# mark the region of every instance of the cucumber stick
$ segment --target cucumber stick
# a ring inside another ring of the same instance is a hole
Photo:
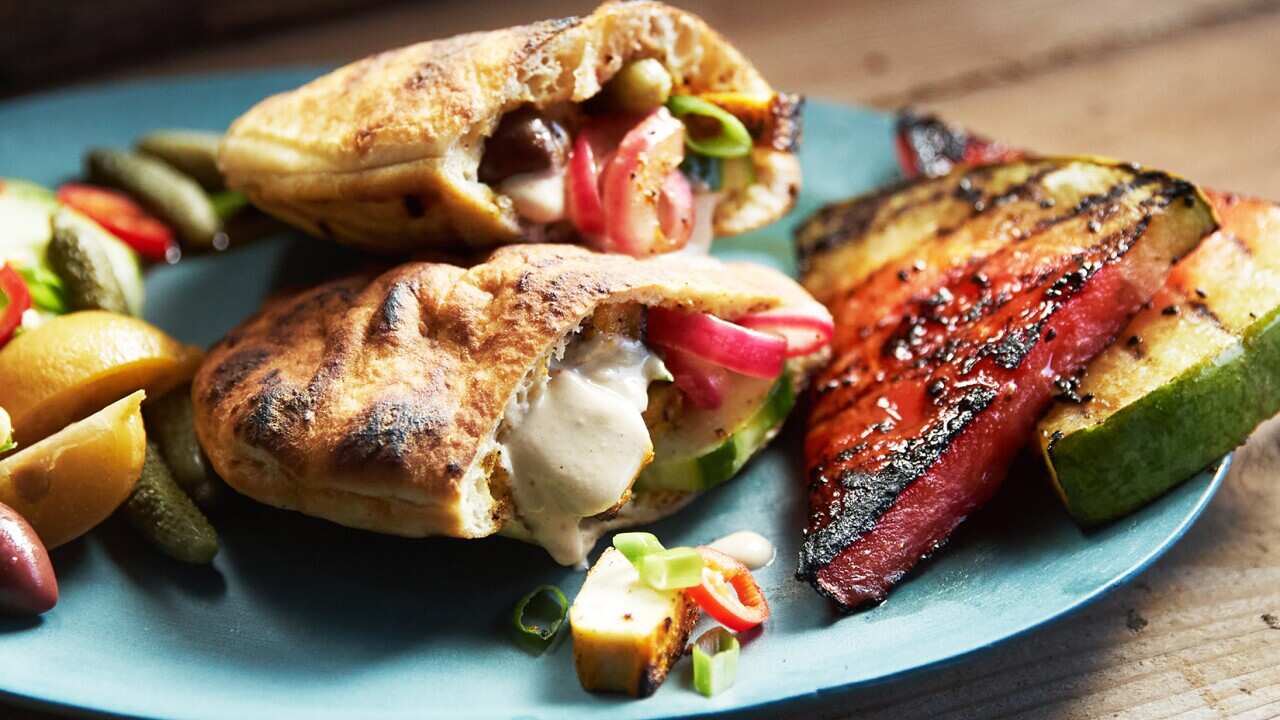
[[[794,405],[796,398],[793,383],[788,372],[784,372],[769,388],[762,402],[725,439],[717,441],[713,435],[708,443],[699,448],[690,448],[688,442],[680,442],[678,447],[657,441],[655,451],[655,459],[641,474],[636,483],[637,491],[670,490],[692,492],[709,489],[733,477],[756,451],[764,445],[773,430],[783,422]],[[690,428],[677,426],[671,432],[689,432]]]

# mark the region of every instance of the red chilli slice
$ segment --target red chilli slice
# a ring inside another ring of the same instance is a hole
[[[17,328],[21,325],[23,313],[32,306],[31,294],[21,276],[11,264],[7,263],[0,267],[0,288],[6,300],[6,305],[0,311],[0,346],[5,345],[12,337]]]
[[[172,231],[164,224],[147,213],[136,203],[124,194],[96,186],[78,183],[69,183],[60,187],[57,193],[58,200],[91,218],[109,232],[137,251],[144,259],[155,262],[165,262],[177,250]]]
[[[730,630],[741,632],[755,627],[766,621],[770,614],[770,609],[763,592],[747,567],[739,561],[723,553],[706,546],[699,546],[698,550],[704,561],[702,584],[685,589],[685,593],[695,600],[704,611]]]

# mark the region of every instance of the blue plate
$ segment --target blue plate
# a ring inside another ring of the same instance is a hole
[[[608,712],[611,718],[652,718],[738,709],[835,691],[938,663],[999,642],[1070,612],[1133,576],[1172,545],[1200,513],[1220,483],[1227,462],[1185,484],[1135,515],[1086,535],[1071,523],[1036,473],[1016,470],[993,505],[965,524],[949,546],[874,610],[839,620],[813,591],[792,578],[804,505],[799,466],[801,423],[792,421],[780,439],[739,477],[653,529],[669,544],[697,544],[741,528],[759,529],[779,545],[779,560],[759,574],[774,611],[762,635],[744,646],[737,687],[709,701],[691,690],[687,661],[651,699],[639,701],[589,695],[578,686],[567,641],[538,659],[519,651],[504,635],[506,614],[515,599],[537,583],[556,583],[573,596],[583,574],[553,565],[541,550],[512,541],[406,540],[355,531],[240,500],[216,520],[224,545],[212,568],[181,566],[156,554],[116,521],[54,554],[63,596],[57,609],[37,621],[0,620],[0,691],[20,700],[129,715],[191,717],[335,718],[412,716],[570,718]],[[293,70],[190,78],[57,93],[0,106],[0,173],[55,184],[79,172],[81,152],[90,145],[126,145],[142,131],[164,126],[220,128],[265,94],[293,87],[316,72]],[[190,343],[211,343],[255,308],[279,273],[305,263],[325,247],[296,238],[280,238],[215,257],[192,258],[154,272],[148,284],[148,318]],[[718,244],[717,253],[791,268],[790,225],[822,202],[864,191],[896,177],[888,117],[867,110],[812,103],[806,116],[805,190],[791,218],[763,232]]]

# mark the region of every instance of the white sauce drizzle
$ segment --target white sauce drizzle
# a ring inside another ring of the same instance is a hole
[[[556,561],[566,565],[582,563],[589,549],[581,530],[581,521],[606,510],[617,503],[652,454],[652,443],[642,414],[648,402],[647,387],[652,380],[669,376],[661,361],[638,340],[602,333],[571,346],[563,359],[552,363],[546,379],[507,409],[505,432],[500,439],[518,516],[533,541],[545,547]]]
[[[766,567],[772,563],[776,555],[776,551],[770,540],[755,532],[747,530],[742,530],[730,534],[711,542],[710,547],[738,560],[752,570]]]

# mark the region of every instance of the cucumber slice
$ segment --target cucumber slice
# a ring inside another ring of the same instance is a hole
[[[733,477],[754,453],[762,447],[794,406],[796,397],[789,371],[784,371],[780,377],[774,380],[761,401],[758,395],[747,395],[747,399],[755,401],[755,407],[727,438],[718,440],[724,433],[717,420],[725,420],[724,407],[714,412],[690,411],[688,420],[674,425],[665,442],[660,438],[655,444],[655,459],[641,474],[635,483],[638,491],[670,490],[692,492],[707,490]],[[703,444],[695,445],[701,439]]]

